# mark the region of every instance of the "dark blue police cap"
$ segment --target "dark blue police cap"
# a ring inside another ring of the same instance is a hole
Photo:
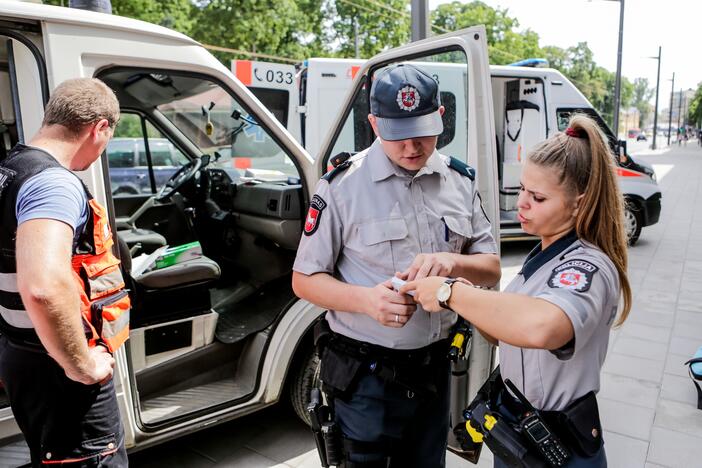
[[[437,82],[430,76],[416,67],[408,64],[401,64],[385,69],[375,77],[371,87],[370,102],[371,113],[376,116],[378,129],[382,139],[390,141],[440,135],[443,131],[443,123],[438,110],[441,104]]]

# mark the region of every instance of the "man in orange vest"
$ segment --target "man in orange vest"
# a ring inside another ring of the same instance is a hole
[[[112,135],[119,116],[119,104],[112,90],[97,79],[80,78],[63,82],[54,91],[47,105],[41,128],[28,144],[17,144],[0,164],[0,351],[0,375],[17,422],[29,445],[33,466],[68,463],[72,466],[127,466],[123,431],[112,378],[115,361],[111,354],[128,338],[129,301],[117,259],[112,252],[113,241],[106,212],[94,199],[80,179],[70,171],[83,171],[100,157]]]

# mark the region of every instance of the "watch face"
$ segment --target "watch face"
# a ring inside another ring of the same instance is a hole
[[[439,288],[437,292],[437,300],[440,302],[444,302],[449,299],[451,291],[450,285],[443,283]]]

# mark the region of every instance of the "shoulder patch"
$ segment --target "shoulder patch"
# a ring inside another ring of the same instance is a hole
[[[591,285],[594,275],[599,269],[598,267],[589,262],[584,260],[574,259],[561,264],[554,269],[548,281],[549,287],[567,289],[579,292],[583,292],[588,291]]]
[[[323,179],[330,183],[334,178],[342,172],[350,167],[353,162],[349,160],[347,160],[335,167],[324,175],[322,178]]]
[[[303,233],[307,236],[311,236],[317,230],[323,210],[326,208],[327,204],[319,195],[315,194],[311,200],[310,205],[305,222]]]
[[[472,167],[460,160],[454,157],[450,157],[448,164],[448,167],[458,172],[462,175],[469,178],[471,181],[475,181],[475,171]]]

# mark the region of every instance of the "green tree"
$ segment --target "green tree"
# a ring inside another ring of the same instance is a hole
[[[439,5],[432,13],[432,24],[434,29],[440,31],[451,31],[481,24],[485,24],[491,64],[506,64],[528,58],[541,57],[545,53],[539,46],[539,35],[529,29],[519,32],[515,31],[519,26],[518,19],[509,16],[507,9],[493,8],[480,1],[465,3],[455,2]]]
[[[355,57],[355,46],[356,28],[358,29],[359,53],[361,58],[368,58],[386,49],[406,44],[410,39],[410,16],[409,3],[405,0],[385,0],[373,3],[362,0],[336,0],[329,3],[326,12],[327,20],[332,26],[327,29],[326,40],[328,44],[335,44],[332,54],[341,57]]]
[[[688,111],[687,121],[693,125],[697,127],[702,127],[702,82],[698,86],[694,96],[689,106]]]
[[[633,83],[633,94],[632,105],[636,107],[639,111],[640,115],[639,127],[643,128],[653,109],[650,103],[651,98],[653,98],[655,90],[649,87],[649,82],[647,78],[636,78]]]
[[[210,0],[196,2],[197,12],[192,32],[193,37],[203,43],[252,52],[292,58],[301,60],[309,56],[310,51],[322,51],[321,26],[324,12],[322,0]],[[218,53],[218,57],[226,63],[231,55]]]
[[[167,27],[189,35],[194,21],[194,4],[189,0],[111,0],[113,14],[137,19]],[[68,0],[44,0],[43,3],[58,6],[68,6]]]

